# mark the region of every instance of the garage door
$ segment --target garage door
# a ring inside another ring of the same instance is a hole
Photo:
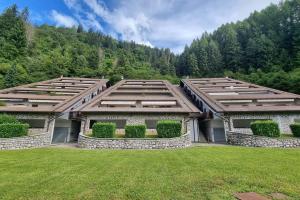
[[[52,138],[52,143],[65,143],[67,142],[68,132],[68,128],[66,127],[55,127],[54,129],[53,140]]]

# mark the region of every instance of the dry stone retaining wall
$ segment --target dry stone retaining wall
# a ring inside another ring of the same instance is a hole
[[[227,142],[228,144],[244,146],[253,147],[276,147],[287,148],[300,147],[300,138],[290,138],[286,139],[280,138],[273,138],[261,136],[239,133],[238,133],[231,132],[227,133]]]
[[[225,123],[225,126],[226,130],[234,132],[249,134],[253,133],[252,132],[250,128],[234,128],[233,121],[233,120],[238,119],[252,119],[256,120],[263,119],[269,119],[274,121],[278,123],[281,132],[286,133],[291,133],[291,131],[289,125],[295,123],[295,121],[300,120],[300,113],[279,113],[275,114],[267,113],[239,113],[235,114],[225,115],[227,119],[227,123]]]
[[[33,148],[49,145],[51,141],[51,135],[49,133],[45,133],[41,134],[28,136],[9,138],[0,138],[0,150],[20,149]]]
[[[191,142],[190,135],[188,134],[183,135],[179,137],[173,138],[164,138],[150,139],[146,138],[140,139],[118,138],[113,138],[109,139],[103,138],[95,138],[86,136],[80,133],[78,141],[79,147],[83,148],[92,149],[161,149],[178,148],[182,148],[191,146]]]

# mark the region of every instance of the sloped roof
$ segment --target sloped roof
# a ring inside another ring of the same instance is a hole
[[[300,111],[300,96],[295,94],[290,93],[265,87],[229,78],[201,78],[197,79],[185,79],[181,81],[191,89],[191,90],[205,101],[214,111],[219,112],[287,112]]]
[[[201,113],[184,95],[179,87],[171,84],[167,81],[163,80],[122,80],[96,97],[96,98],[87,104],[78,108],[77,111],[88,113],[97,113],[101,112],[112,113],[168,113],[192,113],[196,114]]]
[[[97,88],[101,87],[105,87],[107,81],[105,80],[85,78],[76,78],[62,77],[54,79],[15,87],[2,90],[0,90],[0,102],[2,102],[0,107],[0,111],[5,112],[63,112],[83,97],[93,91]]]

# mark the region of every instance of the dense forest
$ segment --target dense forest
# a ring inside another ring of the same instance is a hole
[[[180,78],[187,76],[192,77],[216,77],[227,76],[283,90],[300,93],[300,0],[286,0],[277,5],[273,4],[261,11],[252,13],[247,19],[233,23],[224,24],[212,33],[205,33],[200,37],[194,40],[190,46],[186,46],[184,52],[180,55],[175,55],[168,49],[153,48],[126,41],[119,41],[105,34],[91,30],[84,30],[81,25],[73,28],[60,28],[48,25],[34,26],[29,23],[27,8],[21,11],[14,5],[6,9],[0,16],[0,88],[8,87],[57,77],[62,75],[69,76],[108,78],[113,82],[118,80],[122,77],[129,79],[167,79],[177,83]]]
[[[176,63],[176,69],[179,76],[189,75],[195,77],[201,77],[228,76],[283,90],[300,93],[300,0],[288,0],[282,2],[278,5],[271,5],[260,12],[254,12],[245,20],[234,23],[230,23],[223,25],[211,34],[204,33],[201,38],[195,39],[189,47],[187,46]]]
[[[61,76],[96,77],[100,78],[104,77],[115,81],[123,77],[129,79],[168,79],[175,83],[178,79],[175,73],[175,64],[176,56],[168,49],[151,48],[143,45],[139,45],[133,42],[120,41],[116,40],[111,37],[92,30],[84,31],[81,25],[73,28],[59,28],[47,25],[37,26],[31,25],[28,21],[28,10],[19,11],[15,4],[5,10],[0,16],[0,88],[10,87],[21,84],[54,78]]]

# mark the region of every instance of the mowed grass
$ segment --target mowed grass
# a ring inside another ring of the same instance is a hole
[[[289,196],[293,199],[300,199],[300,149],[277,149],[230,147],[195,147],[186,149],[170,150],[90,150],[55,148],[48,148],[12,151],[0,151],[0,199],[141,199],[145,200],[162,199],[234,199],[233,193],[252,191],[265,195],[275,192],[280,192]]]

